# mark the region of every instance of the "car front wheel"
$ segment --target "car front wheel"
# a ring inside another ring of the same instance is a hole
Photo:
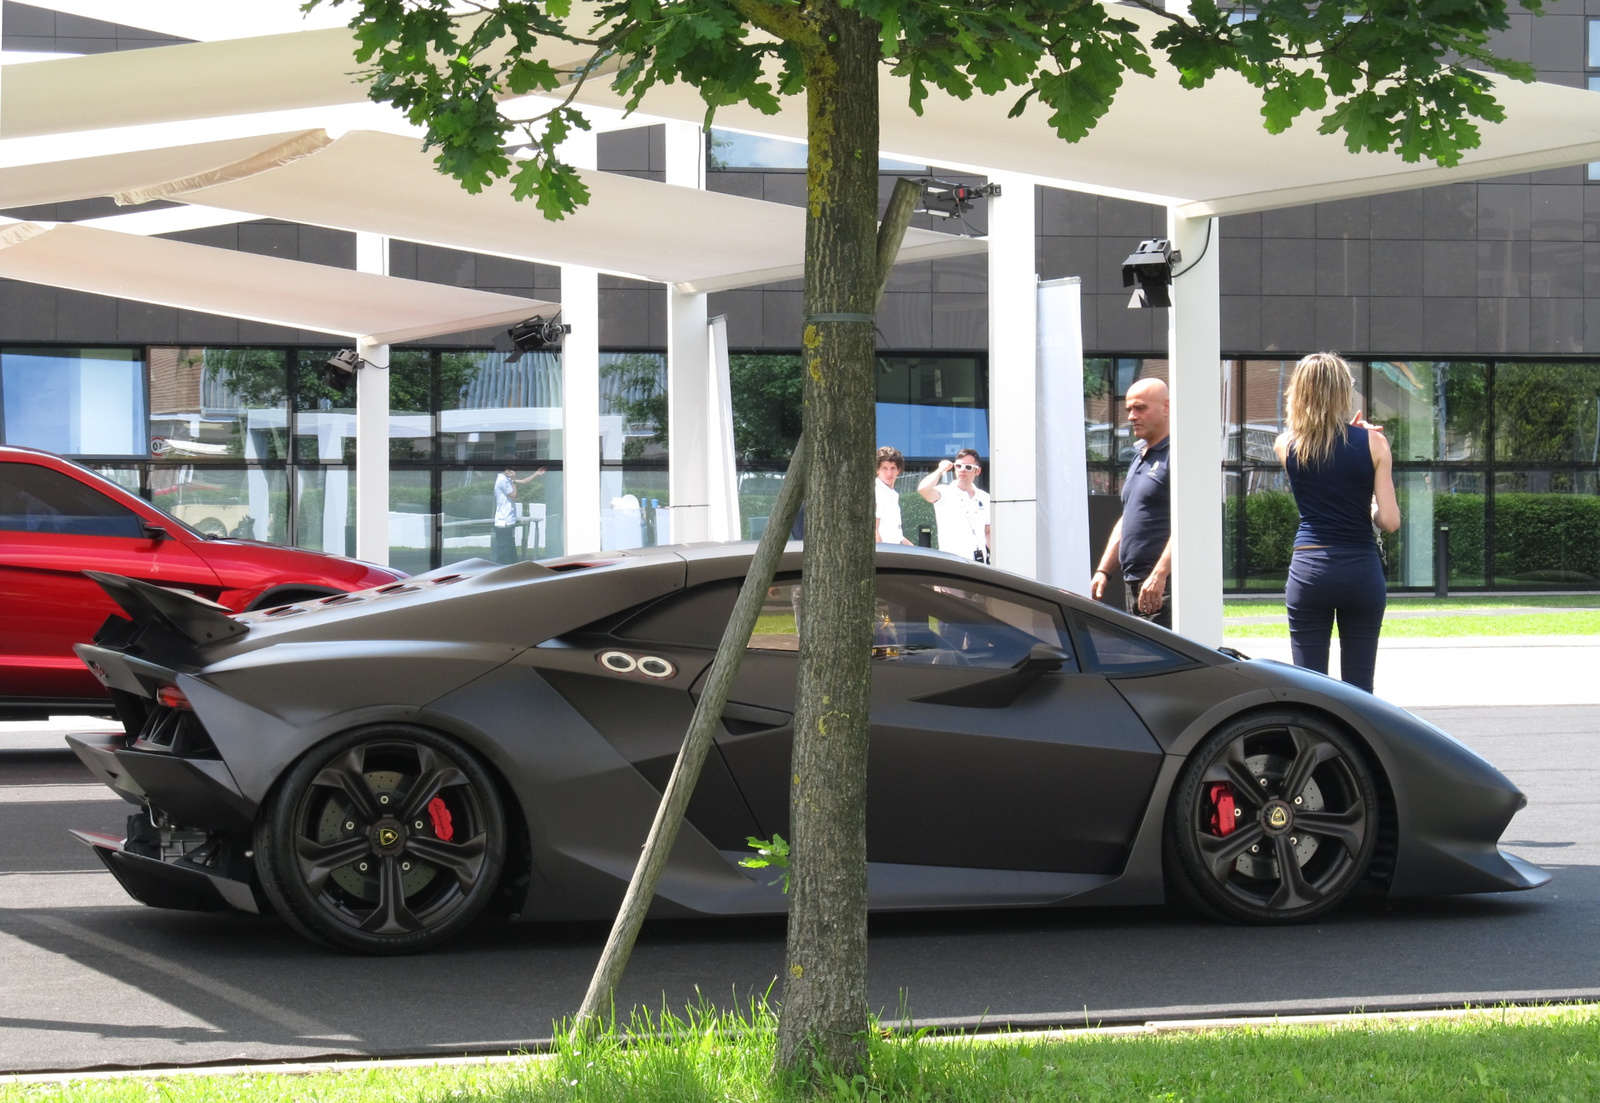
[[[1166,823],[1167,866],[1176,888],[1195,905],[1234,921],[1261,924],[1301,922],[1325,913],[1347,898],[1364,876],[1378,837],[1379,804],[1371,770],[1353,740],[1316,714],[1286,711],[1246,716],[1207,737],[1191,755],[1175,788]]]
[[[305,936],[334,947],[373,955],[417,952],[444,941],[471,921],[493,895],[503,865],[506,833],[504,815],[492,776],[471,751],[431,730],[386,726],[347,732],[316,747],[288,772],[270,800],[255,833],[255,862],[262,887],[280,914]]]

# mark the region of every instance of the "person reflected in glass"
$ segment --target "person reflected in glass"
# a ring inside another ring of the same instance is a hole
[[[518,479],[514,468],[509,466],[494,480],[494,510],[491,554],[495,563],[508,564],[517,562],[515,531],[519,519],[517,505],[518,487],[525,485],[545,473],[546,468],[539,468],[532,475]]]
[[[908,545],[913,543],[904,537],[899,493],[894,484],[903,471],[904,461],[902,453],[891,445],[878,448],[876,455],[875,506],[875,542]]]
[[[1294,370],[1286,393],[1288,429],[1276,439],[1275,450],[1286,471],[1300,516],[1285,590],[1294,665],[1327,674],[1331,633],[1336,620],[1341,639],[1341,680],[1371,693],[1373,689],[1378,641],[1386,605],[1386,585],[1379,532],[1396,532],[1401,520],[1393,484],[1391,449],[1379,426],[1368,424],[1355,406],[1354,379],[1346,362],[1334,353],[1316,353],[1301,359]]]

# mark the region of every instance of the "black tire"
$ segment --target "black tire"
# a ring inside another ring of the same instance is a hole
[[[473,919],[494,896],[505,858],[506,820],[493,778],[472,751],[445,737],[420,727],[384,726],[350,731],[316,746],[283,776],[254,832],[255,863],[262,888],[280,915],[302,934],[327,946],[369,954],[399,954],[421,951],[448,939]]]
[[[1164,842],[1169,878],[1181,895],[1204,910],[1237,923],[1282,924],[1307,921],[1339,905],[1363,880],[1379,834],[1379,802],[1371,771],[1356,743],[1325,719],[1310,713],[1286,710],[1248,715],[1213,733],[1196,748],[1180,774],[1168,809]]]

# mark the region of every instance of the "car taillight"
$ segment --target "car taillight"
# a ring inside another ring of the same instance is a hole
[[[173,685],[163,685],[157,690],[156,699],[160,705],[171,708],[190,712],[194,711],[192,705],[184,693],[177,687]]]

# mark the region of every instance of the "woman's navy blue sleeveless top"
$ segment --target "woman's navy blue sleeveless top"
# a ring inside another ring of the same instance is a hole
[[[1305,467],[1298,462],[1292,442],[1288,450],[1285,466],[1301,519],[1294,546],[1351,546],[1376,547],[1371,517],[1375,470],[1365,428],[1349,426],[1343,438],[1335,438],[1333,451],[1328,461],[1314,468]]]

